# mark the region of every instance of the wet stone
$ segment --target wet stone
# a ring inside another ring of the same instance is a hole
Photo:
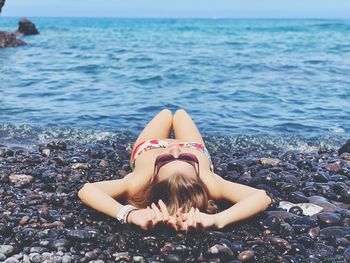
[[[350,247],[349,247],[346,249],[345,250],[343,254],[344,258],[346,261],[346,262],[350,262]]]
[[[38,253],[31,253],[30,255],[29,253],[29,258],[31,262],[33,262],[37,263],[42,262],[42,258],[40,254]]]
[[[62,238],[61,239],[53,240],[51,240],[48,244],[49,247],[55,249],[59,248],[60,247],[68,247],[70,245],[70,241]]]
[[[333,173],[337,173],[341,170],[341,166],[339,161],[332,163],[330,163],[326,164],[325,167],[326,170]]]
[[[292,213],[299,216],[303,215],[303,211],[301,207],[297,206],[294,206],[290,208],[288,212]]]
[[[79,170],[89,170],[89,168],[90,168],[88,164],[84,163],[75,163],[72,165],[72,169]]]
[[[288,198],[290,202],[297,203],[308,203],[309,201],[309,199],[301,192],[291,192],[290,194],[289,192]]]
[[[268,166],[275,167],[279,165],[280,161],[279,159],[275,158],[260,158],[259,161],[263,166]]]
[[[273,216],[269,216],[268,218],[259,222],[261,226],[265,229],[274,230],[279,230],[281,225],[281,220],[277,217]]]
[[[341,221],[341,216],[335,213],[329,212],[322,212],[318,214],[317,213],[317,217],[322,226],[329,226],[340,225]]]
[[[344,153],[350,153],[350,138],[347,142],[346,140],[346,144],[345,142],[338,150],[338,154],[340,155]]]
[[[13,254],[15,250],[13,246],[11,245],[0,245],[0,253],[1,253],[8,257],[9,256]]]
[[[41,151],[42,156],[47,157],[49,157],[51,154],[51,150],[48,148],[46,148]]]
[[[7,258],[4,262],[5,263],[20,263],[20,262],[17,258],[13,257],[11,257]]]
[[[332,238],[332,239],[339,238],[343,237],[349,234],[350,234],[350,227],[332,226],[328,227],[327,227],[320,230],[320,236],[327,239]]]
[[[331,180],[331,177],[327,174],[325,172],[319,171],[313,174],[313,178],[315,182],[327,182]]]
[[[316,250],[318,254],[319,253],[322,257],[332,256],[334,253],[335,249],[333,247],[320,243],[315,243],[315,252]]]
[[[246,251],[241,252],[238,256],[237,258],[242,262],[254,262],[254,251],[250,250],[246,250]]]
[[[233,251],[232,253],[231,249],[226,246],[218,244],[216,244],[208,249],[207,253],[211,256],[219,256],[221,258],[229,258],[233,256]]]
[[[14,183],[15,184],[21,183],[21,182],[25,181],[29,181],[29,182],[33,180],[33,176],[29,175],[21,174],[11,174],[9,177],[10,182]]]
[[[164,259],[165,259],[166,262],[183,262],[183,258],[179,255],[175,254],[167,254]]]
[[[130,260],[130,256],[128,252],[116,252],[118,253],[114,253],[113,256],[114,258],[115,256],[115,261],[128,260]]]
[[[297,240],[297,241],[305,247],[308,248],[313,248],[315,243],[315,242],[311,237],[307,236],[299,236]]]
[[[67,145],[64,141],[60,140],[56,140],[54,141],[53,141],[47,144],[46,146],[51,149],[61,150],[65,150],[67,149]]]

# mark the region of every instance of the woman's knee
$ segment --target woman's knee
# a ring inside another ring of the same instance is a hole
[[[177,109],[174,115],[175,117],[175,115],[184,114],[188,115],[188,113],[183,109]]]
[[[161,109],[160,113],[163,114],[167,115],[171,117],[173,116],[172,111],[170,109],[166,108],[162,110]]]

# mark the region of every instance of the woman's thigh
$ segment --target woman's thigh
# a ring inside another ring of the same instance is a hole
[[[195,142],[204,144],[204,141],[201,134],[198,129],[194,122],[190,116],[186,111],[182,109],[178,109],[174,115],[173,118],[173,126],[175,139],[177,139],[187,141],[193,141]]]
[[[144,140],[153,139],[153,138],[158,139],[164,139],[169,138],[170,133],[172,126],[172,117],[173,119],[172,112],[168,109],[164,109],[161,111],[150,121],[148,123],[140,134],[135,142],[134,147]]]

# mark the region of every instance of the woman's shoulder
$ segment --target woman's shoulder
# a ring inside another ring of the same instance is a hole
[[[216,200],[221,199],[218,197],[222,196],[220,194],[219,180],[221,177],[213,172],[211,171],[207,171],[204,173],[200,175],[201,179],[206,186],[208,188],[209,192],[210,199]]]
[[[131,196],[137,193],[149,185],[151,181],[152,177],[153,176],[147,176],[146,174],[142,173],[135,169],[135,170],[125,176],[124,179],[126,180],[128,187],[127,195],[130,196]]]

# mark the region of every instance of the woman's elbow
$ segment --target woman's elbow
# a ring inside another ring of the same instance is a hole
[[[84,194],[89,185],[91,185],[91,183],[85,183],[82,188],[78,191],[78,197],[82,200]]]
[[[265,190],[260,190],[262,189],[258,190],[259,196],[261,196],[262,199],[260,200],[264,200],[264,206],[265,204],[264,210],[270,205],[272,201],[270,197],[268,195]]]

